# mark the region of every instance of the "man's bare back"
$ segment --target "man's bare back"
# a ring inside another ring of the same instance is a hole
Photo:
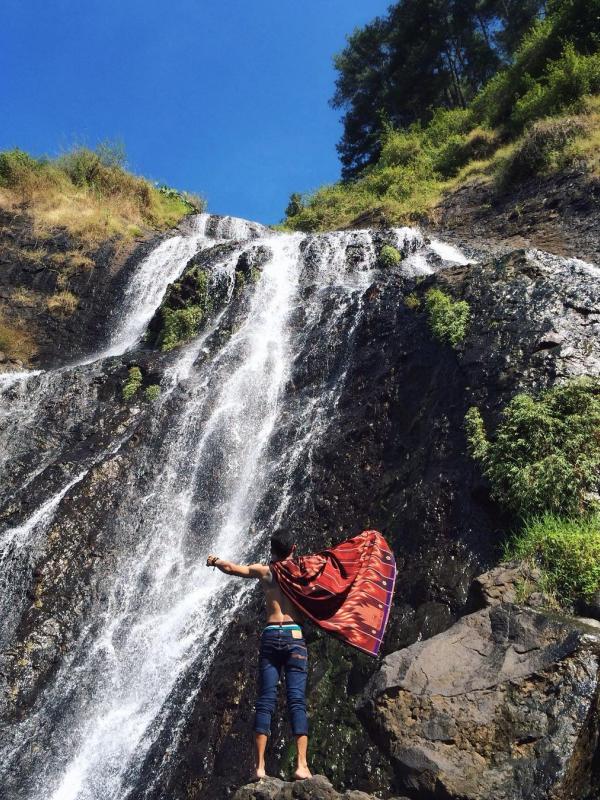
[[[287,623],[292,622],[301,623],[302,619],[298,610],[281,590],[276,580],[269,569],[269,573],[259,580],[265,594],[267,623],[272,624]]]

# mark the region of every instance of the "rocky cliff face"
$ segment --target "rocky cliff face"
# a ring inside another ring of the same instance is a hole
[[[108,237],[94,245],[83,246],[79,239],[65,231],[56,231],[54,235],[41,238],[36,233],[30,216],[26,213],[0,212],[0,344],[5,337],[10,348],[0,356],[0,365],[3,371],[22,369],[24,365],[45,369],[68,363],[97,351],[109,336],[121,307],[121,297],[135,267],[165,236],[161,234],[148,234],[136,240],[125,241],[116,237]],[[16,351],[11,353],[11,343]]]
[[[600,293],[597,268],[585,262],[526,250],[495,256],[465,248],[468,257],[412,231],[349,232],[316,236],[280,236],[240,221],[206,218],[133,264],[118,324],[80,366],[14,377],[3,384],[5,453],[3,485],[2,584],[5,598],[2,713],[9,735],[0,772],[13,797],[30,799],[68,788],[73,797],[225,798],[246,781],[251,765],[251,721],[261,600],[250,586],[227,581],[203,566],[211,550],[239,558],[264,558],[270,531],[281,524],[295,531],[300,551],[320,548],[369,526],[380,529],[396,551],[399,579],[383,655],[440,635],[468,611],[471,579],[497,561],[499,540],[506,525],[465,445],[464,414],[476,404],[491,423],[516,390],[541,388],[560,378],[599,371]],[[330,776],[336,788],[418,798],[470,796],[426,767],[421,783],[408,781],[393,723],[374,707],[366,730],[357,705],[379,664],[311,630],[308,635],[311,658],[309,695],[313,768]],[[422,299],[432,286],[470,303],[472,321],[465,339],[454,349],[434,337]],[[286,717],[276,719],[268,770],[285,775],[289,760]],[[592,670],[595,652],[576,634],[569,645],[572,685]],[[383,266],[378,257],[384,244],[397,245],[404,257],[397,266]],[[179,337],[175,347],[160,352],[162,325],[169,319]],[[541,626],[539,650],[565,633],[549,621]],[[487,636],[505,611],[485,611],[476,620]],[[582,739],[582,729],[562,727],[550,744]],[[512,634],[493,641],[493,665],[507,652]],[[438,717],[456,710],[427,707],[431,730],[444,728]],[[537,750],[519,734],[510,747],[523,747],[534,761]],[[134,366],[140,371],[131,395],[122,392]],[[219,300],[197,317],[206,292]],[[32,736],[49,748],[44,756],[27,744]],[[505,689],[496,675],[490,709]],[[519,630],[537,628],[535,618],[524,615]],[[595,690],[592,679],[584,700],[591,709]],[[145,344],[139,338],[150,323],[151,336]],[[536,670],[532,655],[523,676]]]

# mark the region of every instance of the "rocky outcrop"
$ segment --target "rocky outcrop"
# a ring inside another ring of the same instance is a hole
[[[360,791],[350,790],[343,793],[337,792],[327,778],[321,775],[315,775],[311,779],[292,782],[286,782],[276,778],[266,778],[257,783],[249,784],[240,788],[233,796],[233,800],[376,800],[373,796]],[[392,800],[404,800],[398,797]]]
[[[469,591],[468,607],[472,610],[504,603],[515,603],[527,593],[527,605],[543,605],[546,599],[539,589],[541,573],[538,567],[525,562],[514,561],[503,563],[474,579]]]
[[[598,235],[600,216],[600,180],[582,165],[547,175],[522,180],[501,192],[489,179],[479,178],[466,182],[456,190],[448,193],[429,215],[438,235],[470,242],[492,252],[506,252],[522,247],[535,247],[560,256],[574,256],[598,263],[600,259],[600,239]]]
[[[0,358],[0,371],[18,370],[28,365],[47,368],[66,363],[102,347],[114,322],[112,312],[117,311],[124,287],[134,267],[165,235],[149,230],[137,238],[127,240],[107,234],[105,240],[94,243],[83,242],[75,235],[60,229],[42,238],[36,233],[32,217],[25,210],[19,213],[0,212]]]
[[[599,737],[600,635],[597,629],[508,603],[494,605],[467,616],[444,633],[387,656],[360,700],[360,714],[374,737],[391,756],[398,784],[419,800],[458,798],[465,800],[578,800],[595,797],[600,763]]]

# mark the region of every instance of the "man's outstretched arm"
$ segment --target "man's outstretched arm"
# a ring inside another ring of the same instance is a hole
[[[258,563],[249,565],[241,565],[225,560],[213,555],[209,555],[206,562],[207,566],[214,566],[226,574],[247,578],[261,579],[266,577],[270,574],[270,569],[268,565]]]

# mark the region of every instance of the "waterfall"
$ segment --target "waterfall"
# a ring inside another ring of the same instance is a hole
[[[366,297],[378,271],[376,235],[366,230],[317,235],[277,234],[247,221],[198,215],[178,234],[165,240],[139,264],[125,293],[108,347],[76,365],[49,372],[21,375],[0,384],[2,402],[0,435],[7,447],[2,467],[19,475],[17,485],[10,485],[9,498],[61,465],[62,482],[30,515],[0,534],[0,567],[4,586],[11,586],[44,555],[44,541],[60,534],[61,509],[66,497],[97,513],[103,497],[94,495],[95,466],[126,463],[126,479],[112,493],[110,507],[102,510],[111,557],[93,567],[95,585],[102,588],[89,602],[87,616],[78,623],[76,637],[25,714],[13,716],[0,745],[0,781],[14,800],[125,800],[132,791],[151,791],[139,785],[142,762],[168,720],[184,718],[193,691],[202,691],[202,677],[225,625],[251,588],[251,582],[233,581],[204,565],[210,551],[232,560],[266,557],[269,532],[286,517],[294,474],[310,469],[312,448],[332,422]],[[168,287],[194,254],[226,241],[235,246],[214,259],[211,269],[229,277],[229,304],[193,342],[172,354],[164,372],[165,390],[153,408],[139,442],[131,444],[120,426],[78,464],[65,465],[61,430],[92,423],[101,401],[94,387],[98,378],[120,356],[136,347]],[[432,272],[444,257],[456,263],[462,255],[437,243],[433,250],[416,229],[397,229],[392,239],[405,255],[402,269],[408,274]],[[239,253],[251,246],[267,247],[270,254],[256,282],[241,297],[232,291]],[[54,427],[39,444],[30,437],[51,416]],[[75,389],[78,400],[68,413],[61,411],[60,398]],[[13,646],[16,621],[4,632],[5,647]],[[169,734],[174,745],[179,731],[176,723]]]

